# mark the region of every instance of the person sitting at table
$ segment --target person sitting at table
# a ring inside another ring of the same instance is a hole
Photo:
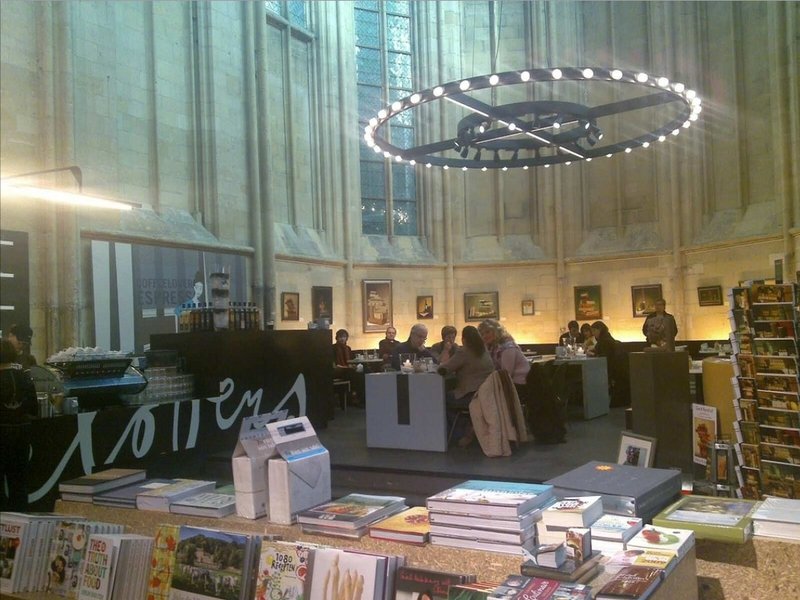
[[[458,348],[455,339],[457,335],[457,329],[453,326],[447,325],[442,328],[441,333],[442,341],[436,343],[431,346],[430,351],[436,361],[440,363],[450,359]]]
[[[628,356],[620,342],[614,339],[605,323],[601,321],[595,321],[591,326],[593,335],[597,341],[589,356],[602,356],[606,358],[611,406],[626,406],[630,404],[630,390]]]
[[[400,354],[414,354],[414,359],[429,358],[433,358],[431,352],[424,346],[428,333],[427,327],[421,323],[417,323],[411,327],[408,339],[396,347],[393,353],[392,360],[392,367],[396,370],[400,370]]]
[[[496,370],[505,370],[510,376],[514,384],[521,402],[526,403],[528,398],[526,380],[527,375],[530,369],[530,364],[513,338],[499,321],[492,319],[486,319],[477,326],[480,334],[492,358]]]
[[[352,404],[359,405],[363,403],[364,395],[364,377],[363,372],[359,373],[350,362],[353,358],[352,350],[347,343],[350,334],[344,329],[339,329],[335,335],[336,341],[333,345],[334,371],[334,378],[350,381],[351,397]]]
[[[583,337],[584,350],[588,353],[592,349],[593,349],[596,343],[596,340],[592,332],[591,325],[588,323],[583,323],[580,328],[580,333]]]
[[[442,375],[453,373],[456,377],[456,384],[453,390],[446,392],[446,403],[448,415],[448,421],[451,426],[459,411],[467,409],[472,398],[479,387],[494,370],[494,365],[490,355],[487,351],[478,329],[473,326],[465,326],[462,331],[462,346],[458,346],[450,358],[440,363],[438,372]],[[474,439],[474,430],[470,422],[460,437],[458,445],[466,448]]]
[[[574,320],[570,320],[567,326],[568,331],[560,335],[559,340],[559,346],[572,345],[585,342],[578,322]]]
[[[380,358],[382,358],[385,365],[391,364],[393,354],[396,347],[401,343],[395,339],[397,331],[393,326],[388,326],[385,332],[385,339],[380,340],[378,348]]]

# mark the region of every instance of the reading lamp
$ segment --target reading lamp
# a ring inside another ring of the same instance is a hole
[[[1,194],[11,193],[32,198],[36,198],[58,203],[98,208],[104,208],[127,211],[141,206],[139,204],[85,195],[82,192],[82,172],[79,166],[74,165],[65,167],[35,171],[0,178],[0,190]],[[54,173],[69,171],[78,185],[78,193],[66,192],[49,188],[13,183],[7,183],[8,180],[25,178],[30,176]]]

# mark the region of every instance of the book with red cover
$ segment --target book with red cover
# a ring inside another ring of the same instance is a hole
[[[643,600],[650,596],[659,584],[662,578],[662,569],[654,567],[636,566],[630,566],[622,569],[609,581],[602,587],[595,598],[599,600],[618,600],[622,599]]]

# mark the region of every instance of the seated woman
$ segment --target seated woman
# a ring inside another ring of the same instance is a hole
[[[349,338],[349,333],[345,329],[341,329],[336,332],[335,337],[336,341],[333,345],[334,373],[334,378],[339,379],[344,379],[350,382],[351,396],[353,403],[358,404],[362,404],[364,400],[364,378],[363,374],[356,371],[348,361],[353,358],[352,351],[347,342]]]
[[[510,376],[516,388],[521,402],[526,403],[528,396],[527,391],[526,378],[530,368],[530,364],[513,338],[499,321],[492,319],[486,319],[478,325],[478,329],[487,349],[490,353],[496,370],[505,370]]]
[[[462,345],[456,349],[452,357],[440,364],[439,369],[440,374],[454,373],[456,377],[456,387],[447,395],[448,421],[455,419],[457,412],[468,408],[471,400],[478,388],[494,370],[494,365],[490,356],[485,347],[479,332],[474,326],[466,326],[462,331]],[[465,447],[471,443],[474,438],[474,431],[470,424],[459,441],[459,446]]]
[[[613,338],[604,322],[596,321],[591,326],[593,335],[597,341],[595,346],[590,355],[606,357],[611,401],[611,406],[625,406],[630,405],[630,390],[628,357],[620,342]]]
[[[580,328],[580,332],[583,337],[583,342],[586,353],[588,353],[594,348],[596,344],[596,340],[592,332],[591,324],[585,322]]]

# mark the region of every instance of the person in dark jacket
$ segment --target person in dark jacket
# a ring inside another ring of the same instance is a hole
[[[597,321],[592,324],[592,332],[596,340],[596,344],[591,352],[593,356],[602,356],[606,358],[611,401],[611,406],[626,406],[630,404],[630,390],[628,356],[621,343],[613,338],[604,322]]]
[[[6,338],[13,346],[17,354],[17,358],[14,362],[19,363],[26,371],[32,366],[38,365],[35,357],[31,354],[30,349],[33,333],[32,329],[29,326],[20,324],[12,324],[9,328]]]
[[[675,340],[678,329],[674,316],[665,311],[666,301],[663,299],[659,299],[654,304],[655,308],[654,312],[648,314],[643,325],[642,331],[651,347],[658,347],[670,351],[674,351],[675,347]]]
[[[17,362],[18,353],[13,344],[7,339],[1,339],[0,344],[0,508],[5,511],[26,511],[28,506],[28,493],[26,481],[30,441],[30,420],[38,415],[38,406],[35,388],[29,373]],[[5,492],[6,484],[8,488],[8,497]]]

